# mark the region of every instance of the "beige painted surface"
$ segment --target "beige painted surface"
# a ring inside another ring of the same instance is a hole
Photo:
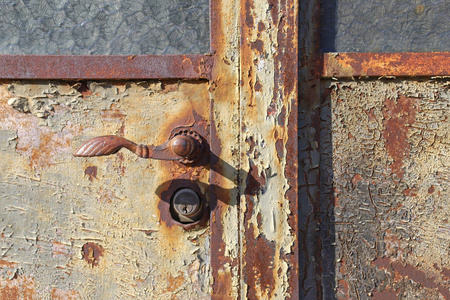
[[[209,242],[208,226],[187,231],[177,226],[169,227],[160,217],[158,206],[160,200],[155,191],[159,185],[186,171],[186,167],[176,163],[141,159],[124,149],[115,156],[92,158],[74,158],[71,153],[84,141],[98,135],[117,134],[138,143],[159,144],[166,141],[173,125],[191,125],[177,123],[180,117],[186,122],[193,122],[193,110],[207,121],[209,117],[208,83],[166,82],[155,81],[114,83],[100,82],[75,83],[34,81],[30,82],[3,82],[0,87],[0,233],[0,299],[7,299],[129,299],[203,299],[210,293]],[[195,179],[207,196],[209,171],[201,167]],[[91,252],[84,255],[82,247],[87,244],[92,245]]]

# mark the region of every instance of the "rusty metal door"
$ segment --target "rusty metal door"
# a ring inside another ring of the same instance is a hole
[[[298,298],[297,227],[297,1],[214,0],[209,3],[211,50],[209,54],[143,55],[0,55],[0,202],[0,299],[273,299]],[[183,188],[189,188],[202,200],[202,214],[192,221],[180,218],[173,203],[175,194]],[[135,145],[161,145],[182,134],[193,135],[202,146],[195,157],[173,143],[163,149]],[[106,135],[116,136],[97,140],[87,146],[81,146],[90,139]],[[39,16],[48,14],[45,4],[41,3]],[[92,23],[86,22],[77,32],[87,31]],[[154,153],[160,151],[172,151],[166,156]],[[47,46],[60,47],[51,40]],[[85,44],[91,38],[85,33]],[[181,160],[172,153],[181,153]],[[155,155],[158,159],[142,158]]]
[[[358,1],[323,0],[319,1],[301,1],[301,42],[299,116],[299,151],[300,155],[299,202],[300,244],[304,245],[299,255],[301,273],[300,284],[300,299],[450,299],[448,200],[449,181],[448,162],[449,141],[448,134],[450,55],[449,51],[450,25],[446,20],[450,10],[449,1]]]

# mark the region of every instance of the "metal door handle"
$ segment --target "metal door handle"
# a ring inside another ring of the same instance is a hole
[[[174,134],[168,141],[158,146],[152,146],[140,145],[121,137],[111,135],[96,137],[84,143],[75,151],[73,155],[79,157],[89,157],[110,155],[116,153],[122,148],[126,148],[140,157],[145,158],[149,158],[163,160],[174,160],[186,164],[191,163],[198,159],[202,152],[203,146],[201,137],[197,132],[190,130],[180,130]]]

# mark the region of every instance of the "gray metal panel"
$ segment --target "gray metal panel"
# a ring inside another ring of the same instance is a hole
[[[322,0],[321,25],[321,47],[324,52],[413,52],[450,51],[450,23],[448,19],[450,12],[450,3],[445,0],[424,0],[420,1],[414,0],[373,0],[369,1],[359,0]]]
[[[177,54],[199,54],[209,52],[209,0],[196,1],[192,0],[82,0],[78,1],[60,0],[11,0],[0,2],[0,54],[103,55]]]

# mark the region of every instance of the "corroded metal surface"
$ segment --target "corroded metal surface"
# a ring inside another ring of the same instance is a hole
[[[428,53],[325,53],[323,59],[323,77],[337,77],[382,76],[450,76],[450,52],[430,52]]]
[[[241,299],[297,299],[299,291],[297,224],[297,170],[297,106],[298,14],[298,1],[275,1],[241,0],[241,101],[240,105],[241,125],[241,162],[242,168],[240,179],[242,183],[240,205],[242,261]]]
[[[209,201],[209,171],[206,164],[187,167],[177,162],[140,159],[128,151],[121,151],[113,156],[90,158],[74,158],[71,154],[81,142],[98,135],[113,134],[124,136],[141,143],[160,144],[168,140],[174,127],[187,126],[209,139],[209,99],[207,82],[159,81],[124,82],[7,82],[0,83],[0,189],[2,217],[0,221],[0,298],[5,299],[175,299],[210,299],[209,232],[206,221],[188,230],[171,222],[167,217],[168,211],[163,193],[171,183],[182,178],[197,188],[196,192]]]
[[[450,299],[449,248],[449,188],[450,184],[449,159],[450,144],[448,116],[450,112],[450,83],[446,80],[405,80],[385,79],[360,81],[324,81],[322,88],[324,99],[321,109],[322,139],[322,150],[321,163],[327,168],[327,174],[322,183],[322,192],[330,191],[333,201],[326,211],[326,215],[334,217],[328,231],[336,239],[328,247],[335,255],[334,260],[323,261],[323,270],[333,270],[329,275],[334,275],[337,299]]]
[[[214,0],[210,2],[211,36],[212,53],[214,53],[214,67],[211,74],[213,79],[210,83],[211,107],[211,163],[210,180],[211,214],[210,218],[211,244],[212,299],[238,299],[240,291],[240,252],[239,229],[240,224],[239,213],[239,171],[240,165],[239,150],[239,66],[239,4],[237,0]]]
[[[119,56],[62,56],[28,55],[0,55],[0,78],[5,79],[164,79],[173,78],[196,79],[209,79],[212,66],[212,57],[208,55],[141,55]]]

